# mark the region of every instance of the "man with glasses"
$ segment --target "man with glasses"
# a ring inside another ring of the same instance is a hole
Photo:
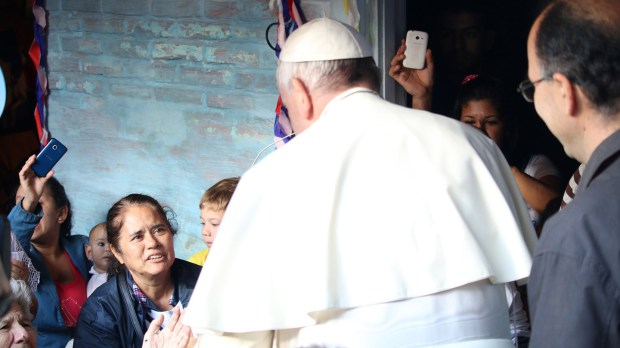
[[[534,96],[535,86],[539,83],[550,79],[550,77],[546,76],[534,81],[526,80],[520,83],[518,88],[517,89],[518,92],[522,94],[523,98],[528,102],[533,103],[534,101]]]
[[[573,201],[548,221],[544,227],[536,252],[528,289],[532,324],[530,347],[620,347],[620,198],[618,194],[620,190],[620,5],[617,0],[557,0],[548,5],[535,21],[528,38],[528,80],[518,88],[527,101],[534,102],[536,110],[551,131],[562,144],[566,153],[586,165]]]

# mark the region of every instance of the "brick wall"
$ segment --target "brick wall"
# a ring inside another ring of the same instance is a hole
[[[49,129],[52,135],[66,144],[69,150],[56,169],[57,176],[66,186],[74,207],[74,233],[88,234],[91,227],[104,219],[108,208],[122,196],[134,192],[150,194],[175,210],[180,231],[175,241],[177,257],[186,258],[204,247],[199,238],[200,231],[198,203],[204,190],[222,178],[241,175],[249,167],[259,150],[273,140],[273,112],[277,98],[275,79],[276,58],[264,39],[266,27],[277,19],[275,10],[270,10],[268,0],[219,1],[215,0],[48,0],[49,20]],[[309,18],[330,14],[329,0],[304,2],[303,7]]]

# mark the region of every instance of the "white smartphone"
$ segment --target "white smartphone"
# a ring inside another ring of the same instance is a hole
[[[405,58],[403,62],[403,66],[413,69],[420,69],[424,68],[425,60],[425,56],[427,48],[428,42],[428,35],[426,32],[414,30],[408,30],[406,38],[406,43]]]

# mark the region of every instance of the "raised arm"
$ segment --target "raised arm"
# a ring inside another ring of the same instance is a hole
[[[549,202],[560,195],[562,184],[559,172],[551,160],[542,155],[536,155],[530,161],[528,165],[529,170],[528,174],[515,167],[511,168],[516,181],[525,200],[534,210],[540,214],[546,209]]]
[[[400,46],[392,60],[390,65],[389,74],[395,80],[404,88],[406,92],[412,96],[412,108],[416,109],[427,110],[431,109],[433,87],[434,81],[434,66],[431,49],[427,49],[426,54],[426,63],[424,69],[411,69],[403,66],[403,62],[405,58],[405,48],[406,50],[405,40],[402,40]]]
[[[23,191],[24,197],[21,203],[24,210],[33,213],[37,206],[44,189],[45,184],[49,178],[54,174],[53,169],[44,177],[38,177],[31,168],[32,164],[34,164],[36,156],[32,155],[25,163],[19,173],[20,185]]]

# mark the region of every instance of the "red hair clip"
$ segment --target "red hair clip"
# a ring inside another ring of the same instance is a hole
[[[463,85],[467,83],[472,80],[473,80],[480,76],[477,74],[469,74],[471,75],[467,75],[463,80],[461,84]]]

